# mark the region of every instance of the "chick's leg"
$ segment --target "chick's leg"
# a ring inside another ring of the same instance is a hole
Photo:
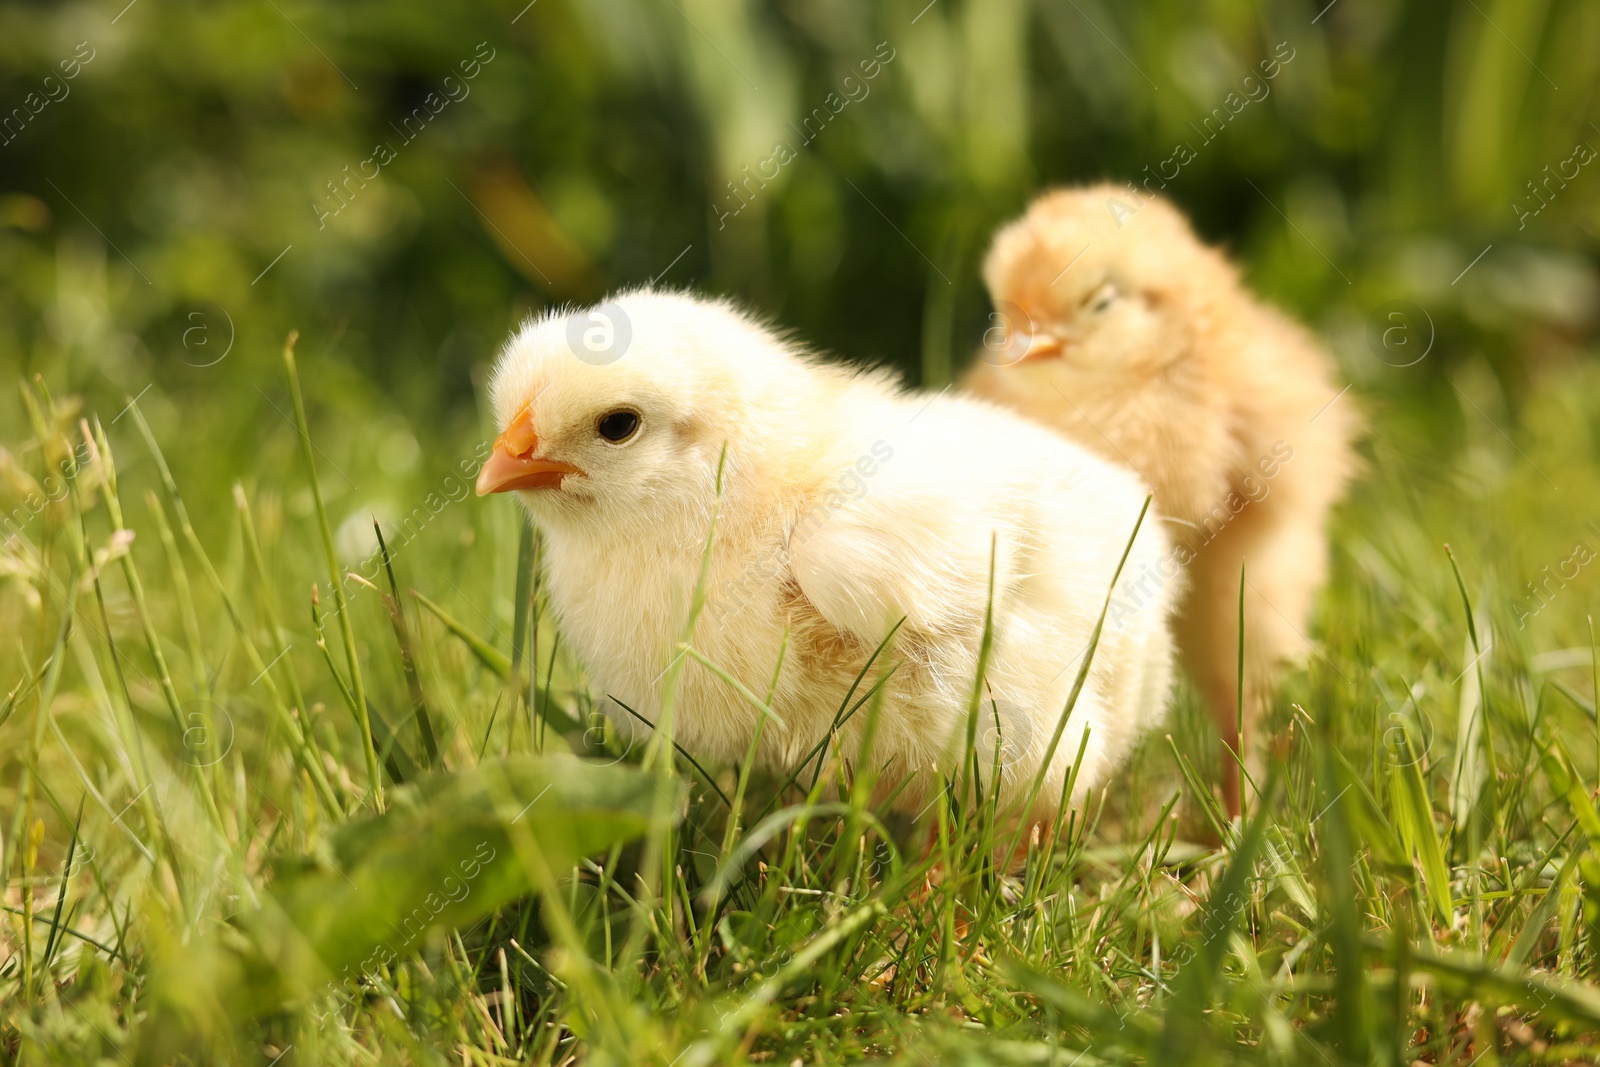
[[[1241,755],[1254,778],[1262,765],[1248,741],[1269,705],[1284,662],[1300,659],[1310,647],[1304,633],[1313,595],[1323,579],[1326,553],[1320,526],[1273,507],[1270,500],[1247,506],[1200,548],[1190,567],[1191,586],[1176,627],[1187,667],[1205,698],[1223,743],[1222,792],[1230,816],[1240,814],[1242,797],[1239,766]],[[1244,700],[1240,702],[1238,645],[1241,568],[1245,579],[1244,601],[1245,615]],[[1241,712],[1244,738],[1239,737]]]
[[[1200,556],[1191,565],[1191,585],[1176,624],[1181,650],[1187,667],[1209,710],[1222,743],[1220,758],[1220,785],[1225,808],[1230,816],[1241,813],[1239,776],[1237,770],[1237,675],[1231,664],[1235,649],[1227,636],[1236,626],[1236,612],[1226,607],[1226,580],[1219,580],[1228,570],[1209,556]]]

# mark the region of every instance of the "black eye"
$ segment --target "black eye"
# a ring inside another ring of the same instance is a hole
[[[639,415],[630,411],[614,411],[601,417],[597,428],[600,435],[608,441],[619,443],[627,439],[635,433],[639,424]]]

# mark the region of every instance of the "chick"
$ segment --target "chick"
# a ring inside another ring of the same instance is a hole
[[[1110,459],[1127,463],[1148,481],[1176,542],[1174,559],[1154,576],[1157,582],[1181,565],[1190,580],[1175,627],[1181,651],[1229,750],[1238,751],[1238,622],[1241,564],[1246,572],[1244,702],[1246,736],[1269,702],[1283,665],[1308,651],[1308,614],[1326,571],[1325,522],[1354,469],[1351,441],[1359,423],[1352,402],[1335,386],[1332,362],[1303,328],[1251,297],[1225,255],[1200,243],[1179,211],[1160,198],[1134,196],[1128,189],[1104,185],[1049,192],[995,236],[983,272],[1000,321],[965,381],[966,390],[1018,410]],[[1241,810],[1236,760],[1225,751],[1223,788],[1230,813]],[[1132,601],[1113,606],[1112,621],[1138,606]]]
[[[999,752],[1001,797],[1018,819],[1036,773],[1045,770],[1034,812],[1054,814],[1083,734],[1089,735],[1074,799],[1104,780],[1144,729],[1162,716],[1172,668],[1168,591],[1127,628],[1106,627],[1062,739],[1047,767],[1043,761],[1124,551],[1131,551],[1123,575],[1151,565],[1170,549],[1159,523],[1147,519],[1128,548],[1149,493],[1134,474],[980,399],[908,395],[889,376],[822,363],[727,304],[641,290],[576,318],[604,317],[633,340],[603,362],[574,355],[570,317],[552,313],[525,326],[504,348],[492,378],[492,403],[502,432],[478,479],[478,494],[515,491],[544,536],[545,584],[565,645],[575,651],[597,689],[660,725],[670,665],[678,659],[703,565],[705,599],[673,702],[672,738],[695,756],[742,761],[763,716],[755,702],[771,689],[773,717],[761,729],[757,760],[779,770],[793,769],[828,733],[854,680],[898,622],[891,647],[858,691],[864,695],[892,659],[869,755],[862,752],[866,710],[842,724],[839,749],[853,765],[881,768],[881,796],[904,784],[895,806],[914,812],[939,794],[935,771],[955,772],[964,744],[988,609],[994,618],[977,733],[986,777]]]

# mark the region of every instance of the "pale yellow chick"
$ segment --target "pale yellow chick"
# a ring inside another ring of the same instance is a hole
[[[1359,424],[1354,403],[1335,384],[1333,363],[1306,330],[1250,295],[1226,256],[1199,241],[1183,216],[1166,201],[1107,184],[1045,193],[994,238],[983,272],[998,318],[964,384],[969,392],[1006,404],[1112,460],[1126,463],[1148,481],[1177,546],[1173,559],[1143,580],[1147,588],[1182,570],[1189,582],[1176,627],[1180,647],[1227,744],[1234,744],[1237,727],[1237,644],[1240,571],[1245,564],[1245,736],[1270,700],[1282,665],[1306,653],[1309,610],[1326,573],[1325,522],[1355,467],[1350,442]],[[1233,756],[1224,756],[1224,798],[1231,812],[1239,812],[1239,785]],[[1141,610],[1137,597],[1113,606],[1113,623]]]
[[[479,493],[515,491],[545,537],[546,586],[564,639],[588,669],[596,689],[658,723],[715,517],[707,590],[674,706],[673,737],[691,753],[723,761],[742,760],[764,714],[756,706],[784,661],[756,755],[768,766],[790,770],[828,733],[842,702],[873,650],[903,618],[883,667],[893,666],[869,756],[884,792],[911,778],[896,804],[915,812],[937,795],[937,772],[954,773],[966,733],[993,573],[993,638],[977,734],[984,768],[1000,754],[1002,795],[1016,807],[1039,769],[1148,492],[1135,474],[981,400],[909,394],[885,375],[820,362],[731,306],[674,294],[635,291],[598,310],[575,313],[580,323],[602,315],[632,341],[602,362],[574,355],[572,316],[550,314],[527,325],[504,347],[491,390],[502,433],[479,478]],[[1090,734],[1074,800],[1105,780],[1144,729],[1160,720],[1169,687],[1174,589],[1158,593],[1136,624],[1106,630],[1033,810],[1014,817],[1053,815],[1084,731]],[[1136,574],[1171,550],[1160,523],[1146,517],[1123,574]],[[840,751],[858,768],[868,711],[863,707],[840,731]],[[876,667],[856,693],[863,697],[880,674]],[[748,691],[744,693],[704,663],[707,659]]]

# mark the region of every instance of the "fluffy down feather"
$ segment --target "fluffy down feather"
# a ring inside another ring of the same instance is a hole
[[[884,793],[911,777],[896,804],[915,811],[936,793],[936,771],[954,768],[966,731],[993,572],[993,642],[978,731],[986,765],[1001,751],[1003,796],[1015,801],[1038,770],[1147,493],[1137,476],[1033,424],[973,398],[908,394],[889,378],[818,361],[731,306],[675,294],[633,292],[615,301],[631,324],[632,343],[618,360],[601,366],[577,358],[569,346],[566,316],[552,314],[526,325],[505,347],[493,376],[493,404],[503,435],[480,493],[508,482],[517,462],[564,468],[517,494],[545,537],[546,586],[565,641],[585,664],[595,688],[656,720],[670,663],[678,653],[714,519],[707,594],[692,646],[755,694],[765,694],[787,641],[772,705],[781,721],[766,724],[757,756],[768,765],[790,769],[828,732],[845,694],[879,642],[904,618],[885,663],[893,663],[871,753],[861,756],[865,708],[840,731],[843,753],[881,768]],[[1169,582],[1133,627],[1106,628],[1084,689],[1044,781],[1039,808],[1053,813],[1084,730],[1090,735],[1076,794],[1103,782],[1140,734],[1162,715],[1170,678],[1169,613],[1177,587]],[[692,658],[684,668],[674,707],[673,737],[693,754],[725,761],[743,759],[761,713],[725,681]],[[1169,550],[1164,531],[1147,518],[1131,550],[1125,575],[1157,564]],[[621,442],[606,440],[599,425],[616,412],[638,416],[638,426]]]

